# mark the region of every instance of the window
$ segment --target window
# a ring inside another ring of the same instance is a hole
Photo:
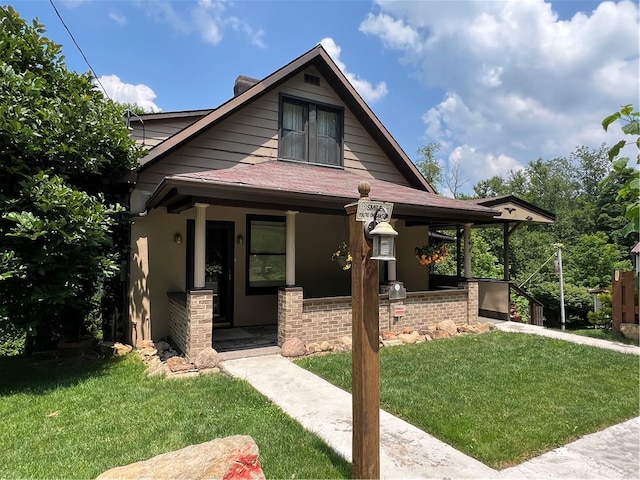
[[[281,127],[279,147],[279,156],[282,158],[314,163],[341,166],[342,162],[342,110],[316,104],[291,99],[283,98],[281,102]]]
[[[248,234],[247,245],[247,294],[260,294],[275,293],[278,287],[285,285],[286,277],[286,225],[284,217],[279,217],[247,215],[247,230]]]

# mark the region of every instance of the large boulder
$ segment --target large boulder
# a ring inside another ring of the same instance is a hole
[[[294,337],[289,339],[284,342],[281,348],[281,355],[284,357],[298,357],[306,355],[306,349],[304,344],[298,337]]]
[[[622,323],[620,327],[620,331],[623,336],[630,339],[640,340],[640,325],[636,324],[626,323]]]
[[[451,320],[444,320],[446,321],[442,321],[437,324],[437,330],[445,331],[446,332],[451,336],[455,335],[458,332],[456,324]]]
[[[213,480],[232,479],[260,480],[265,478],[260,465],[258,447],[250,436],[236,435],[230,437],[222,438],[199,444],[186,447],[180,450],[159,455],[148,460],[138,462],[125,466],[117,467],[107,471],[98,476],[96,480],[121,480],[125,479],[148,480],[162,479],[183,480],[192,480],[209,479]]]
[[[208,369],[217,367],[219,362],[219,354],[214,348],[208,347],[199,352],[196,356],[194,363],[195,367],[200,370],[204,369]]]

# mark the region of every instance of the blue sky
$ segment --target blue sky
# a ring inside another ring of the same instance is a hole
[[[602,118],[626,103],[639,104],[639,64],[640,26],[638,1],[613,2],[558,0],[473,1],[469,0],[381,1],[130,1],[53,0],[58,9],[110,96],[119,101],[135,102],[147,109],[174,111],[217,107],[231,96],[234,79],[241,74],[261,79],[321,42],[410,158],[415,159],[417,148],[430,142],[441,143],[437,158],[450,171],[458,165],[467,194],[477,181],[524,167],[531,159],[567,156],[579,145],[595,147],[603,142],[614,143],[621,134],[605,134],[599,126]],[[62,45],[68,69],[84,72],[89,69],[47,0],[9,2],[28,21],[36,17],[46,26],[46,36]]]

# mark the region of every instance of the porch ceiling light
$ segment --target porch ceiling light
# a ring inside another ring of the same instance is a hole
[[[396,251],[395,238],[399,234],[387,221],[381,221],[368,233],[372,236],[373,245],[372,260],[391,261],[396,261],[395,254]]]

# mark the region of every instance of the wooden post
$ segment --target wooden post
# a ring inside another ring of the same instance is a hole
[[[635,323],[634,287],[633,282],[633,271],[626,272],[615,270],[612,276],[612,329],[615,334],[620,335],[620,328],[622,323]]]
[[[380,470],[379,447],[380,443],[379,420],[379,309],[378,282],[378,262],[370,260],[372,247],[371,241],[366,239],[364,232],[364,222],[356,221],[357,203],[345,206],[349,218],[350,232],[349,246],[352,259],[352,402],[353,419],[352,452],[353,459],[352,478],[378,479]],[[367,201],[370,188],[368,182],[361,182],[358,187],[360,194],[360,200]]]

